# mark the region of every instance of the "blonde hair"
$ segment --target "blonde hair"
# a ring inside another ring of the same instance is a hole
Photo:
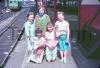
[[[46,26],[46,31],[48,31],[48,26],[50,26],[54,27],[54,25],[50,22],[48,22]]]

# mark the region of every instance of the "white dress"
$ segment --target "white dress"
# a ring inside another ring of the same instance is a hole
[[[45,40],[42,36],[39,40],[37,37],[34,37],[34,44],[33,51],[30,56],[29,55],[28,61],[32,60],[32,61],[37,63],[41,63],[44,55],[44,48],[42,48],[40,53],[37,57],[36,54],[39,52],[38,49],[38,48],[42,46],[45,47]],[[37,50],[38,52],[36,52]],[[34,51],[35,51],[35,52],[34,53]]]
[[[31,42],[35,35],[35,27],[34,23],[32,24],[31,22],[27,21],[27,23],[26,21],[24,25],[25,29],[25,33],[27,37],[29,37],[31,38],[27,38],[28,42],[28,50],[32,50],[32,46],[33,46],[31,43]]]
[[[68,40],[69,38],[69,23],[65,20],[61,21],[63,22],[58,21],[57,20],[55,24],[56,34],[57,38],[58,37],[63,34],[67,34],[68,36]]]

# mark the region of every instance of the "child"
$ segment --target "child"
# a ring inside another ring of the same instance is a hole
[[[25,33],[28,41],[28,55],[29,55],[32,49],[33,44],[32,43],[32,39],[33,39],[35,35],[35,31],[34,18],[34,13],[30,12],[29,13],[27,17],[27,20],[24,25],[25,29]]]
[[[45,42],[45,38],[43,37],[42,36],[42,31],[39,29],[37,29],[36,32],[36,37],[34,37],[34,44],[33,51],[28,59],[29,62],[31,60],[36,63],[41,63],[44,55]]]
[[[36,29],[39,28],[43,31],[43,36],[46,30],[46,26],[49,21],[50,23],[50,18],[49,17],[45,12],[44,8],[43,7],[39,9],[39,14],[38,12],[35,18],[35,27]]]
[[[56,36],[58,39],[58,45],[57,43],[58,47],[59,51],[60,51],[61,61],[62,62],[66,63],[67,51],[68,47],[69,43],[68,45],[69,39],[69,30],[70,32],[69,27],[69,23],[68,22],[64,20],[64,16],[62,11],[60,11],[57,13],[58,17],[58,21],[56,21],[55,26]]]
[[[48,23],[47,26],[47,30],[45,34],[46,42],[46,56],[47,62],[55,61],[56,60],[57,52],[57,46],[56,48],[57,42],[55,38],[55,34],[53,25],[50,23]]]

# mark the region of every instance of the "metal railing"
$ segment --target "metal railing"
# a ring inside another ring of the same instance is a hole
[[[4,67],[8,60],[11,53],[12,53],[18,42],[21,38],[24,32],[24,27],[22,27],[19,32],[16,33],[18,34],[17,37],[16,36],[15,41],[13,41],[13,39],[12,40],[13,43],[12,44],[10,49],[8,53],[1,64],[1,67]],[[17,18],[16,20],[17,16],[15,19],[11,21],[11,24],[4,29],[0,34],[1,37],[6,31],[10,29],[11,31],[12,29],[12,38],[13,38],[14,34],[13,36],[14,32],[14,29],[17,29],[19,27],[15,27],[12,25],[16,22]],[[25,17],[25,22],[26,20],[27,17],[26,17],[28,13],[29,11],[29,10],[29,8],[26,15],[25,14],[26,19]]]
[[[93,16],[88,19],[83,26],[78,32],[79,37],[78,40],[78,45],[79,45],[81,50],[82,50],[86,57],[87,56],[88,56],[92,54],[96,49],[100,47],[99,45],[100,45],[99,41],[98,43],[100,36],[100,31],[99,33],[100,30],[98,30],[92,27],[91,25],[98,15],[100,15],[100,8],[98,8],[94,14],[93,15]],[[87,42],[88,41],[90,42]]]

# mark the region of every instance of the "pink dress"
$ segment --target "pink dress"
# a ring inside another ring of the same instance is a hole
[[[46,32],[45,34],[46,42],[46,59],[49,60],[55,60],[57,55],[57,45],[56,47],[57,43],[57,40],[55,40],[55,35],[54,31],[50,32]]]

